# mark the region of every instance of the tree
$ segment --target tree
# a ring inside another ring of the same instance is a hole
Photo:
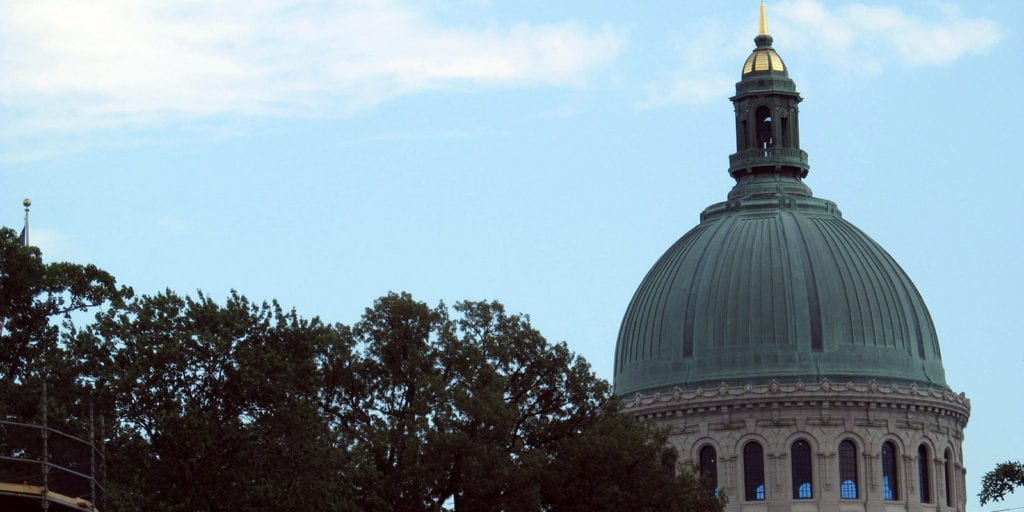
[[[979,494],[980,504],[984,505],[990,501],[994,502],[1003,500],[1007,494],[1013,493],[1016,488],[1024,485],[1024,465],[1020,462],[1008,461],[997,465],[993,470],[985,474],[982,481],[982,490]]]
[[[439,510],[450,501],[459,510],[536,510],[542,500],[539,474],[558,440],[574,434],[598,416],[608,392],[607,384],[593,376],[585,362],[570,353],[564,344],[550,346],[521,316],[507,315],[498,303],[459,303],[454,310],[463,316],[453,321],[443,304],[433,309],[405,294],[392,294],[378,300],[353,329],[351,378],[337,381],[350,387],[330,393],[342,400],[331,405],[341,442],[365,463],[354,482],[364,510]]]
[[[524,315],[508,314],[498,302],[469,302],[431,307],[403,293],[383,296],[352,327],[304,318],[273,303],[255,303],[234,292],[221,305],[201,292],[194,298],[169,291],[135,297],[129,288],[118,288],[112,276],[92,266],[43,264],[38,249],[19,247],[11,230],[0,230],[0,314],[5,320],[0,365],[0,412],[36,414],[41,382],[50,382],[50,418],[81,418],[85,401],[108,420],[105,438],[108,471],[106,510],[163,512],[251,510],[354,511],[521,511],[686,510],[720,512],[723,504],[693,474],[676,472],[674,450],[667,448],[665,432],[653,431],[620,412],[609,386],[564,344],[549,344]],[[75,312],[96,309],[92,321]]]
[[[112,276],[92,265],[78,265],[70,263],[44,263],[39,248],[22,246],[20,238],[10,229],[0,227],[0,421],[0,456],[7,458],[0,465],[0,481],[42,485],[45,481],[53,492],[65,494],[88,492],[88,476],[95,469],[87,445],[64,435],[47,435],[42,426],[85,439],[94,431],[93,373],[76,350],[73,339],[77,324],[88,321],[88,311],[115,307],[132,294],[130,289],[118,286]],[[52,464],[44,475],[43,467],[39,462],[44,460]]]
[[[352,328],[303,319],[272,304],[257,305],[234,293],[222,307],[200,293],[196,300],[169,292],[141,297],[97,317],[97,322],[78,337],[79,346],[91,346],[100,394],[113,403],[118,422],[110,442],[110,503],[120,510],[194,511],[251,510],[472,511],[687,510],[718,512],[722,504],[691,474],[678,475],[663,432],[652,432],[619,411],[606,382],[594,376],[586,362],[562,344],[549,344],[522,315],[508,315],[497,302],[461,302],[452,309],[428,306],[403,293],[380,298]]]
[[[0,228],[0,416],[12,416],[25,420],[38,420],[43,382],[49,382],[53,420],[61,420],[65,428],[79,433],[82,416],[87,408],[82,405],[89,388],[89,371],[82,367],[82,362],[69,344],[77,319],[82,320],[81,313],[91,309],[118,306],[133,295],[130,288],[118,287],[112,275],[92,265],[80,265],[69,263],[43,263],[40,250],[35,247],[23,247],[18,235],[12,229]]]
[[[167,291],[153,296],[142,296],[118,310],[105,313],[78,339],[82,345],[91,345],[99,375],[99,393],[113,404],[118,419],[110,442],[110,505],[120,510],[193,511],[272,510],[344,510],[347,499],[333,480],[342,474],[345,453],[335,449],[332,435],[320,413],[318,369],[315,356],[320,346],[331,341],[337,330],[316,320],[304,320],[294,312],[285,312],[275,303],[254,304],[235,293],[222,306],[200,293],[196,300]]]
[[[444,304],[431,308],[405,294],[391,294],[378,300],[352,329],[345,361],[334,360],[326,366],[344,369],[336,374],[330,409],[341,444],[361,462],[353,480],[360,510],[440,510],[450,503],[457,510],[488,511],[721,510],[723,504],[690,474],[676,475],[673,452],[666,449],[664,432],[652,432],[620,412],[606,382],[594,376],[585,360],[571,353],[564,343],[551,345],[520,315],[508,315],[497,302],[460,302],[453,308],[458,317],[453,320]]]
[[[677,455],[674,449],[668,446],[666,432],[642,428],[633,418],[618,412],[618,403],[612,402],[594,424],[577,436],[568,437],[559,443],[553,463],[547,469],[542,478],[548,511],[571,512],[630,510],[644,512],[683,510],[694,512],[721,512],[725,503],[725,497],[715,497],[707,481],[688,471],[676,472]]]

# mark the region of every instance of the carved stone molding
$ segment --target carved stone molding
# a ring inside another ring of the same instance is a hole
[[[676,388],[669,392],[644,395],[638,394],[624,401],[624,410],[642,418],[648,418],[715,411],[725,415],[731,410],[746,409],[756,407],[770,407],[774,418],[779,407],[812,406],[834,413],[833,407],[851,406],[864,407],[869,411],[879,408],[900,408],[908,412],[926,412],[939,416],[953,416],[960,425],[966,425],[970,412],[970,400],[962,393],[956,394],[950,391],[916,385],[881,384],[874,380],[864,383],[833,383],[826,379],[816,383],[780,383],[775,381],[761,385],[730,386],[724,383],[714,388],[687,390]]]

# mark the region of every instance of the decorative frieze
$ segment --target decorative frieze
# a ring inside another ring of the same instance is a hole
[[[624,409],[640,417],[652,417],[670,411],[681,411],[685,414],[699,413],[708,408],[718,408],[725,404],[731,407],[770,403],[772,408],[772,421],[779,420],[778,407],[788,408],[816,406],[821,407],[826,402],[837,405],[850,403],[867,405],[867,420],[873,421],[872,411],[881,407],[902,410],[904,422],[909,417],[924,419],[920,413],[928,413],[935,417],[952,416],[965,426],[970,413],[970,402],[963,393],[955,394],[947,390],[923,387],[917,385],[881,384],[873,380],[866,383],[856,383],[850,382],[837,384],[825,379],[817,383],[779,383],[775,381],[764,385],[730,386],[724,383],[715,388],[690,390],[674,389],[669,393],[637,394],[624,401]]]

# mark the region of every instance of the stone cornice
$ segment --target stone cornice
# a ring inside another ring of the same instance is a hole
[[[826,379],[816,383],[781,383],[773,381],[768,384],[757,385],[733,386],[723,383],[719,387],[688,390],[676,388],[672,392],[656,393],[647,395],[637,394],[623,400],[623,411],[641,418],[651,418],[761,406],[795,406],[827,403],[833,406],[872,406],[910,408],[955,416],[962,425],[966,425],[971,410],[970,401],[963,393],[956,394],[948,390],[919,386],[915,384],[881,384],[874,380],[864,383],[834,383]]]

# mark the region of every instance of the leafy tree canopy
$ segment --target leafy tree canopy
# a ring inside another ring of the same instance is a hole
[[[55,411],[57,418],[66,418],[77,413],[70,406],[82,398],[89,372],[68,345],[65,338],[75,329],[75,314],[106,307],[117,307],[133,295],[130,288],[118,287],[113,276],[92,265],[79,265],[67,263],[43,263],[39,249],[34,247],[22,247],[17,232],[7,228],[0,228],[0,349],[0,416],[14,414],[24,418],[34,418],[38,407],[43,373],[53,385],[54,406],[63,408]]]
[[[690,472],[678,472],[664,432],[651,430],[620,411],[607,383],[595,376],[587,363],[563,343],[549,344],[524,315],[508,314],[499,302],[470,302],[430,306],[402,293],[383,296],[352,326],[307,319],[274,303],[255,303],[234,292],[222,305],[200,292],[193,298],[170,291],[137,297],[96,267],[65,264],[42,265],[37,249],[19,247],[11,230],[0,230],[1,314],[10,319],[1,339],[0,381],[22,396],[33,396],[28,384],[40,378],[78,391],[50,398],[81,403],[85,395],[106,422],[107,510],[175,512],[252,510],[353,511],[542,511],[665,510],[720,511],[724,503]],[[78,327],[68,320],[70,312],[97,306],[94,320]]]
[[[1024,485],[1024,465],[1020,462],[1009,461],[997,465],[994,469],[985,474],[982,481],[982,490],[979,494],[980,504],[984,505],[989,502],[1001,501],[1008,494],[1013,493],[1015,489]]]

